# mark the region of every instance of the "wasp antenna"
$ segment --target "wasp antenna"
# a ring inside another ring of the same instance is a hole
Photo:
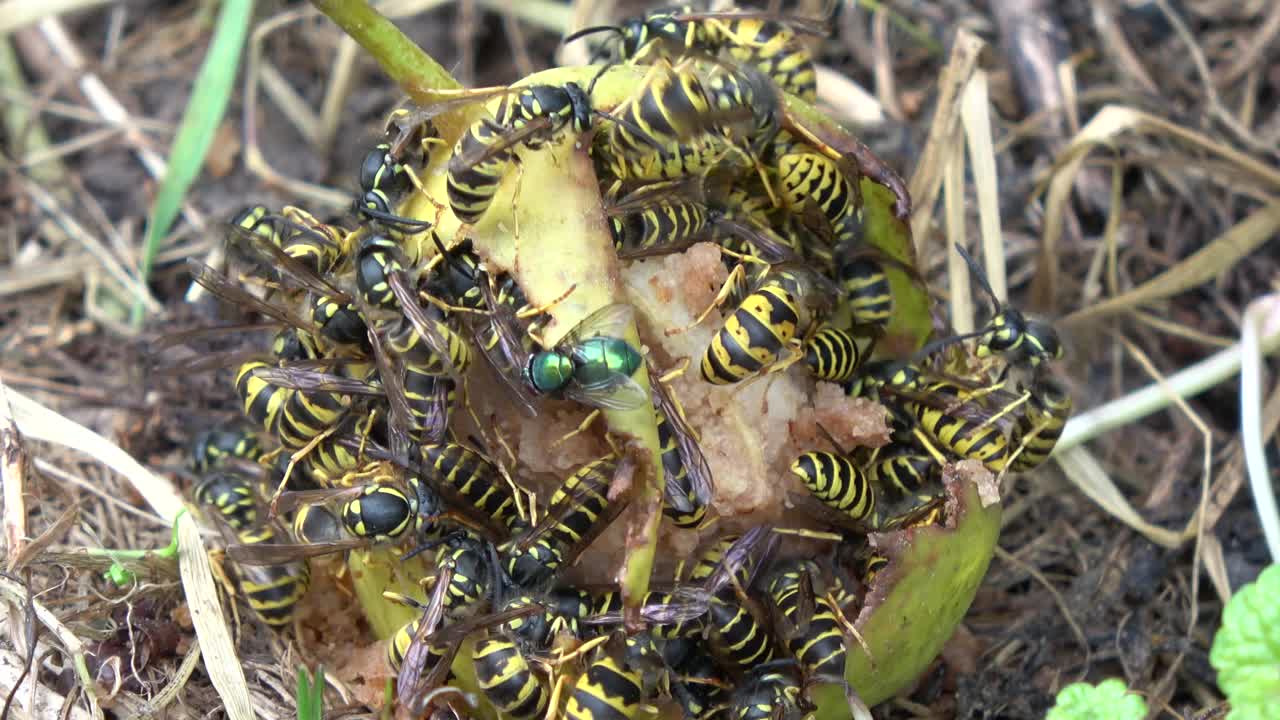
[[[988,281],[986,274],[969,252],[960,244],[956,242],[955,247],[957,251],[966,263],[974,277],[976,278],[986,294],[990,299],[997,313],[1002,306],[1002,304],[996,296]]]
[[[561,44],[566,44],[574,41],[586,36],[602,32],[612,32],[621,35],[623,30],[620,27],[607,25],[591,26],[576,31],[564,37]]]
[[[604,63],[598,72],[593,76],[586,89],[586,94],[589,99],[598,81],[615,63]]]
[[[930,356],[950,346],[969,339],[979,337],[985,333],[985,330],[954,335],[938,339],[926,344],[917,351],[905,364],[920,360]]]

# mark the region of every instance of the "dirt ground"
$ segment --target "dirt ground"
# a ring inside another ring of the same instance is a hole
[[[1245,306],[1280,285],[1277,238],[1225,247],[1213,273],[1190,280],[1169,270],[1276,201],[1280,142],[1280,4],[1258,0],[902,1],[843,3],[830,37],[815,42],[820,61],[869,93],[857,101],[843,85],[828,85],[824,97],[843,101],[840,116],[886,161],[909,179],[926,146],[950,49],[961,29],[984,40],[1000,212],[1013,301],[1057,320],[1068,341],[1065,379],[1080,413],[1182,369],[1239,340]],[[263,2],[255,9],[254,26],[292,13],[300,18],[265,35],[256,111],[246,115],[244,68],[207,162],[147,284],[158,304],[141,332],[131,328],[121,272],[134,279],[146,217],[158,186],[141,155],[166,153],[207,45],[214,3],[131,1],[87,5],[1,36],[5,172],[0,189],[0,381],[111,439],[141,462],[161,471],[179,465],[194,429],[235,417],[234,400],[210,373],[157,374],[148,342],[159,334],[218,316],[215,304],[183,302],[190,283],[185,257],[204,258],[222,243],[217,224],[246,203],[303,204],[321,217],[343,214],[356,186],[355,168],[401,94],[367,56],[344,62],[340,31],[302,3]],[[1066,683],[1117,677],[1146,696],[1155,717],[1216,718],[1223,703],[1207,656],[1227,592],[1255,578],[1269,560],[1244,475],[1235,378],[1186,402],[1108,431],[1087,445],[1144,526],[1091,499],[1053,462],[1019,479],[1006,493],[1000,548],[961,628],[914,690],[876,709],[876,717],[1040,718]],[[161,704],[167,717],[205,717],[218,701],[202,668],[175,684],[192,639],[176,575],[158,572],[126,595],[99,576],[107,563],[70,550],[164,547],[170,534],[124,480],[64,446],[26,441],[27,538],[39,538],[18,558],[5,524],[7,553],[18,578],[88,647],[99,692],[121,716]],[[549,0],[541,22],[486,9],[502,3],[460,0],[397,20],[402,29],[468,85],[500,84],[552,65],[570,8]],[[242,629],[255,700],[263,717],[292,717],[294,656],[281,659],[279,641],[265,642],[248,624]],[[1108,105],[1144,113],[1144,124],[1105,136],[1109,144],[1090,153],[1056,217],[1046,190],[1069,149]],[[83,699],[64,654],[36,655],[39,684],[55,695]],[[923,238],[926,276],[943,277],[943,202]],[[1173,285],[1117,312],[1081,312],[1160,278]],[[11,635],[24,632],[21,593],[11,598],[4,667],[22,667]],[[324,104],[336,69],[351,73],[348,91],[328,124]],[[970,238],[979,234],[977,200],[971,193],[962,216]],[[245,161],[258,150],[275,177]],[[121,125],[103,95],[128,114]],[[1280,457],[1271,437],[1266,446],[1273,467]],[[42,633],[42,649],[66,646]]]

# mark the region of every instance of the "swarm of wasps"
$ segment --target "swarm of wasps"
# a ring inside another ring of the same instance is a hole
[[[606,35],[595,80],[619,62],[648,68],[627,101],[608,110],[592,105],[594,81],[461,92],[436,107],[395,110],[384,142],[369,152],[360,168],[355,229],[324,223],[299,208],[247,208],[230,222],[231,245],[250,271],[236,278],[196,264],[194,278],[218,297],[264,316],[275,334],[270,352],[241,354],[233,384],[244,414],[258,429],[217,429],[198,436],[192,462],[203,477],[194,494],[226,531],[243,598],[263,623],[284,630],[309,584],[308,558],[378,545],[408,555],[435,554],[426,602],[388,592],[388,598],[421,611],[388,642],[388,662],[397,672],[397,700],[416,714],[468,715],[467,700],[450,685],[457,648],[468,638],[475,680],[492,709],[517,720],[634,718],[662,698],[694,718],[793,718],[812,710],[807,690],[814,683],[845,683],[845,660],[855,634],[849,621],[887,559],[868,550],[866,533],[939,523],[943,514],[941,468],[958,459],[976,459],[994,472],[1024,472],[1046,461],[1071,410],[1071,400],[1045,370],[1063,352],[1053,327],[997,302],[977,264],[959,248],[992,301],[992,318],[980,332],[938,339],[910,358],[872,358],[895,309],[885,267],[897,264],[863,238],[859,167],[815,138],[784,107],[785,93],[811,102],[816,96],[814,65],[803,39],[826,23],[739,11],[712,13],[679,6],[570,36]],[[542,308],[530,306],[515,276],[489,272],[466,231],[489,211],[498,188],[520,159],[568,133],[587,137],[616,250],[623,261],[679,252],[698,242],[717,242],[731,272],[712,307],[733,307],[699,361],[703,381],[728,386],[792,367],[884,405],[893,429],[892,443],[882,448],[816,449],[796,457],[790,469],[810,492],[793,498],[837,539],[822,559],[775,559],[779,533],[767,526],[711,538],[693,563],[644,598],[642,632],[625,632],[618,587],[567,585],[560,576],[628,504],[608,491],[637,470],[626,455],[610,454],[580,466],[544,502],[541,512],[487,439],[459,438],[450,419],[464,407],[473,415],[465,376],[477,352],[502,380],[514,410],[535,415],[546,395],[604,409],[654,408],[665,476],[664,515],[678,527],[703,527],[714,492],[710,470],[677,398],[656,379],[650,394],[633,378],[647,359],[622,337],[634,314],[625,303],[602,307],[553,345],[536,333]],[[450,247],[431,231],[431,222],[396,213],[407,194],[422,191],[412,172],[439,143],[430,119],[449,108],[488,100],[494,112],[465,131],[448,156],[446,205],[465,226]],[[278,440],[279,450],[264,454],[257,430]],[[226,363],[206,356],[182,369]],[[405,242],[427,233],[432,244]]]

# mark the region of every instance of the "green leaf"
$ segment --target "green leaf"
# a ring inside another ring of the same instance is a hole
[[[932,319],[929,311],[930,301],[925,287],[904,268],[916,268],[916,259],[909,225],[897,216],[894,210],[895,197],[890,189],[870,178],[861,179],[864,233],[868,243],[903,265],[885,264],[885,271],[889,281],[894,303],[894,312],[887,328],[884,342],[900,355],[906,355],[922,346],[932,331]]]
[[[1224,608],[1222,626],[1214,639],[1210,657],[1211,663],[1218,672],[1218,683],[1232,705],[1230,720],[1244,720],[1274,718],[1280,693],[1280,565],[1273,564],[1262,572],[1257,581],[1242,587]]]
[[[1142,697],[1129,692],[1123,680],[1113,678],[1099,683],[1096,687],[1087,683],[1075,683],[1064,688],[1059,692],[1054,706],[1046,716],[1046,720],[1142,720],[1147,714],[1146,704]]]
[[[140,262],[139,276],[144,283],[147,279],[161,240],[167,233],[177,215],[186,192],[203,167],[204,159],[217,128],[223,118],[235,78],[253,7],[253,0],[223,0],[214,35],[193,87],[192,95],[188,103],[168,157],[168,168],[151,209]],[[142,307],[140,303],[134,303],[133,320],[135,325],[142,321]]]
[[[983,508],[976,485],[947,470],[948,526],[932,526],[876,535],[877,552],[889,558],[889,564],[880,571],[857,618],[850,617],[866,645],[865,651],[859,644],[850,645],[845,676],[862,701],[871,707],[892,697],[916,679],[936,657],[969,608],[988,567],[1000,529],[1001,507],[999,503]],[[842,687],[829,683],[813,690],[818,709],[814,720],[844,720],[851,715]]]

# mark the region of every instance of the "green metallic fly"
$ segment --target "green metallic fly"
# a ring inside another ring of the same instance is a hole
[[[601,308],[584,319],[551,349],[533,353],[525,364],[522,374],[523,380],[537,395],[559,395],[593,407],[622,410],[634,409],[649,404],[649,396],[632,377],[643,362],[643,357],[632,345],[620,337],[633,320],[634,308],[625,304],[611,304]]]
[[[525,332],[511,308],[493,301],[491,291],[486,299],[491,311],[490,319],[496,335],[500,352],[488,353],[490,359],[527,406],[532,409],[531,396],[563,397],[592,407],[613,410],[631,410],[650,404],[650,395],[632,378],[644,361],[640,352],[621,337],[634,319],[634,309],[629,305],[618,303],[604,306],[585,318],[552,347],[530,352],[521,344]]]

